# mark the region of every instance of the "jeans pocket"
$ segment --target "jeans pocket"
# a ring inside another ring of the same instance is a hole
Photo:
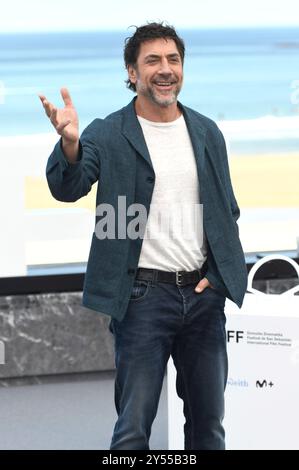
[[[131,291],[130,301],[131,301],[135,302],[144,299],[148,293],[150,286],[150,281],[143,281],[135,280]]]

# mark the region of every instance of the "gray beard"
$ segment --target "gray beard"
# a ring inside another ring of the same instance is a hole
[[[144,96],[149,98],[153,103],[163,107],[167,107],[171,105],[176,102],[177,96],[179,95],[180,89],[181,88],[176,87],[174,91],[172,93],[170,98],[167,98],[163,99],[163,97],[157,96],[157,95],[152,87],[145,87],[141,86],[137,91]]]

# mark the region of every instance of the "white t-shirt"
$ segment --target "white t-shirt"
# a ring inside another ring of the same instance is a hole
[[[143,240],[138,267],[157,269],[168,271],[191,271],[200,268],[206,259],[207,250],[202,221],[202,209],[199,199],[199,184],[196,163],[192,145],[183,115],[177,119],[168,123],[153,122],[137,116],[142,129],[152,162],[156,177],[151,204]]]

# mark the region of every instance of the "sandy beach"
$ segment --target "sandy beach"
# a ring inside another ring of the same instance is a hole
[[[229,160],[232,181],[236,197],[241,209],[241,216],[239,221],[240,233],[243,247],[246,252],[283,250],[288,249],[296,249],[296,239],[299,235],[299,187],[298,183],[299,167],[299,150],[298,153],[281,154],[235,155],[231,156]],[[25,190],[25,206],[27,210],[38,209],[63,209],[74,208],[87,210],[94,214],[96,191],[96,184],[87,196],[72,204],[59,202],[52,198],[44,178],[34,177],[26,177]],[[39,258],[36,254],[37,245],[31,251],[31,259]],[[69,244],[63,248],[66,254]],[[70,252],[68,259],[72,257]]]
[[[299,174],[299,148],[298,153],[246,155],[232,155],[229,160],[232,181],[236,197],[241,207],[262,208],[273,207],[299,207],[299,186],[298,182]],[[45,177],[27,176],[25,180],[25,209],[35,209],[58,208],[69,207],[70,203],[62,203],[54,199],[51,195],[48,189]],[[89,195],[72,204],[72,207],[84,208],[94,210],[95,204],[96,185],[94,185]]]
[[[283,117],[266,116],[258,119],[235,121],[221,121],[217,122],[225,137],[228,149],[231,176],[236,196],[240,206],[246,208],[299,207],[299,187],[298,183],[299,171],[299,116]],[[50,194],[45,177],[45,170],[48,157],[59,138],[55,132],[50,133],[18,136],[0,137],[0,159],[6,167],[8,162],[12,161],[18,164],[18,169],[24,180],[25,210],[71,207],[69,203],[62,203],[55,200]],[[251,139],[256,142],[266,138],[273,142],[273,146],[282,139],[298,139],[298,150],[291,152],[277,150],[270,153],[255,152],[257,153],[237,153],[230,150],[230,142],[240,142]],[[95,202],[96,184],[88,195],[71,206],[94,210]]]
[[[257,208],[268,207],[295,207],[299,208],[299,186],[298,182],[299,174],[299,148],[297,152],[283,154],[279,153],[239,156],[231,156],[230,163],[231,176],[236,196],[241,207],[253,207]]]
[[[97,185],[95,184],[89,194],[75,203],[63,203],[55,200],[50,193],[45,176],[45,170],[48,157],[58,139],[55,133],[41,134],[0,138],[0,158],[4,171],[1,176],[2,201],[10,200],[4,225],[11,227],[7,237],[7,244],[3,243],[3,254],[7,259],[6,268],[3,260],[3,270],[10,268],[11,272],[23,273],[26,266],[52,264],[85,262],[87,258],[94,221],[95,202]],[[241,209],[241,217],[239,221],[240,233],[243,247],[246,252],[296,249],[297,244],[296,239],[299,235],[299,145],[298,152],[273,152],[269,154],[234,154],[229,151],[229,163],[235,194]],[[232,124],[225,129],[226,137],[236,127]],[[21,235],[24,243],[19,243]],[[10,212],[14,213],[13,219]]]

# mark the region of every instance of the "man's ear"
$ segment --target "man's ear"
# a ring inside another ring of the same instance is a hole
[[[128,65],[127,69],[128,73],[128,77],[133,84],[135,84],[137,80],[137,77],[136,70],[133,65]]]

